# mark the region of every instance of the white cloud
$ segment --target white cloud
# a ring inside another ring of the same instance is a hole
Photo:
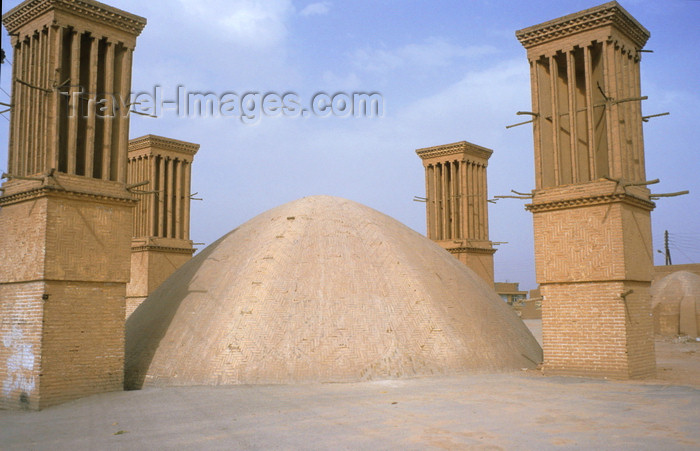
[[[361,49],[356,51],[353,56],[355,66],[369,72],[385,73],[398,69],[409,67],[413,69],[446,67],[458,60],[473,58],[498,52],[496,48],[488,45],[470,46],[461,46],[455,45],[442,38],[431,37],[420,43],[409,44],[395,49]]]
[[[238,44],[258,48],[270,47],[278,44],[284,40],[288,32],[286,22],[288,18],[294,10],[290,0],[211,0],[204,2],[197,0],[180,0],[186,11],[201,23],[214,29],[217,33],[217,38]]]
[[[338,89],[345,89],[352,90],[361,88],[362,84],[360,79],[355,72],[351,72],[343,75],[339,75],[332,71],[326,69],[322,75],[323,86]]]
[[[327,14],[330,10],[330,2],[326,1],[311,3],[301,10],[300,13],[301,16],[322,15]]]

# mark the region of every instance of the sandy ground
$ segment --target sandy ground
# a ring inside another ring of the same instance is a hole
[[[655,345],[656,345],[657,367],[657,379],[669,384],[678,385],[688,385],[696,388],[700,388],[700,343],[696,341],[692,341],[686,342],[681,340],[667,339],[657,339]],[[700,412],[700,404],[697,407]]]
[[[168,388],[101,394],[37,412],[0,411],[0,449],[435,449],[700,449],[700,343],[659,340],[657,344],[658,379],[650,381],[620,382],[577,378],[545,377],[534,371],[512,373],[422,378],[389,381],[342,384]],[[537,324],[531,326],[537,336]]]

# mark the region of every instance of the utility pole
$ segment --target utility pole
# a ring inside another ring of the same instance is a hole
[[[672,265],[670,252],[669,245],[669,234],[668,230],[665,230],[664,238],[665,244],[665,265]]]

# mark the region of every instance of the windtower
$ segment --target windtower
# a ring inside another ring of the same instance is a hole
[[[146,23],[145,19],[91,0],[28,0],[8,12],[1,18],[13,41],[13,71],[8,172],[0,197],[0,374],[2,385],[0,407],[37,409],[95,393],[122,389],[124,356],[124,310],[125,288],[128,281],[133,199],[126,185],[129,98],[132,58],[136,40]]]
[[[615,1],[596,7],[517,31],[516,36],[527,51],[531,75],[536,186],[529,209],[533,214],[535,241],[536,273],[542,295],[544,370],[549,374],[628,378],[653,376],[656,371],[649,290],[653,267],[652,258],[650,214],[655,205],[651,202],[645,174],[640,85],[640,53],[650,35],[648,31]]]
[[[426,211],[428,238],[436,242],[475,272],[493,287],[494,283],[494,272],[493,255],[495,251],[489,238],[488,229],[487,185],[486,170],[492,150],[464,141],[454,143],[415,150],[424,163],[426,182]]]
[[[131,279],[127,287],[126,317],[130,315],[146,297],[170,276],[174,271],[191,258],[194,250],[189,234],[190,218],[190,207],[191,167],[194,156],[200,145],[153,135],[147,135],[129,141],[128,183],[139,187],[134,192],[140,201],[134,211],[133,237],[131,251]]]

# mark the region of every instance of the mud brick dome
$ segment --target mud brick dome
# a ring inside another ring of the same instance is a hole
[[[687,271],[676,271],[653,283],[650,291],[654,321],[654,327],[655,333],[665,336],[671,336],[686,335],[694,338],[699,336],[700,326],[700,276]]]
[[[196,385],[354,381],[449,373],[512,370],[534,366],[541,361],[541,349],[524,324],[480,277],[432,241],[387,216],[355,202],[328,196],[313,196],[291,202],[261,214],[214,242],[172,275],[128,318],[126,333],[126,388],[138,388],[144,385]]]

